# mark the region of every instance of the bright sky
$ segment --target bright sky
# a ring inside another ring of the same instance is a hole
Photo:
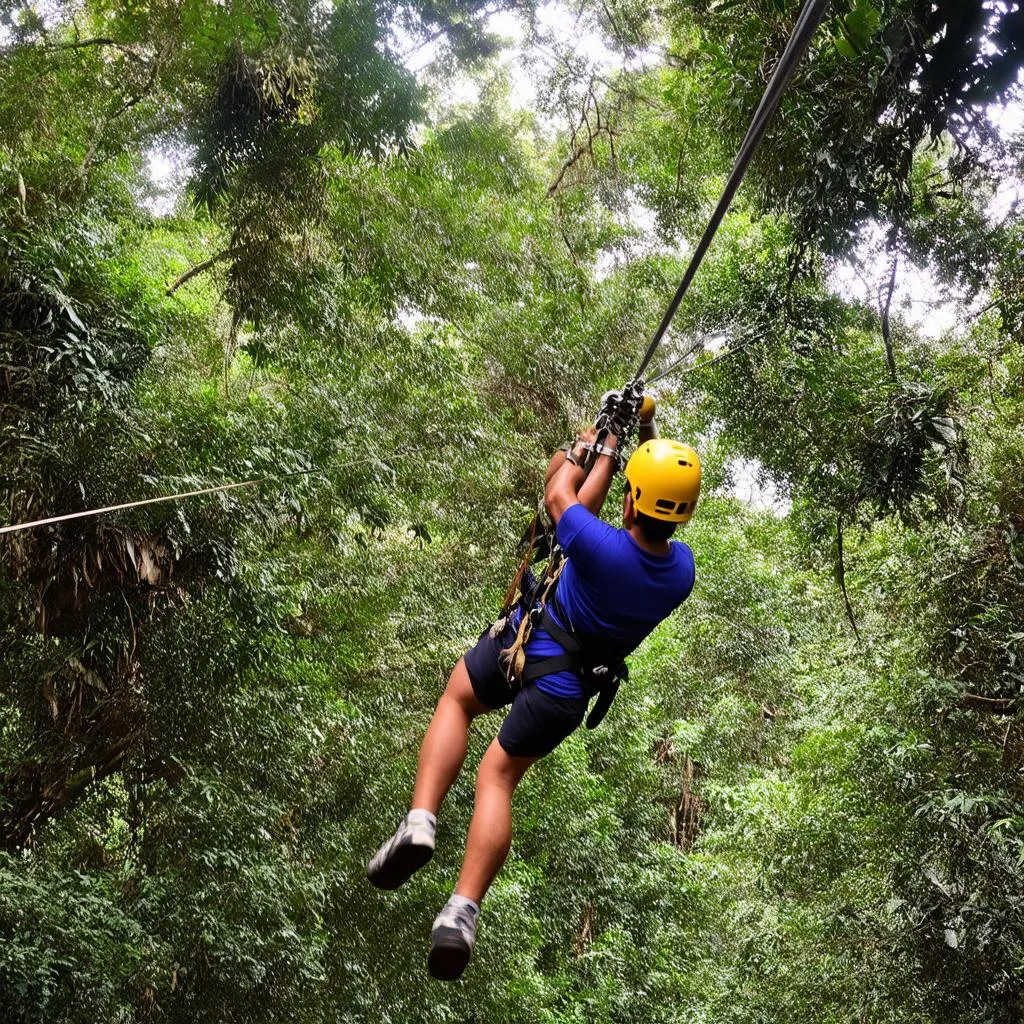
[[[605,44],[599,27],[590,20],[573,15],[563,3],[551,2],[540,5],[536,12],[537,43],[527,47],[527,33],[520,15],[510,11],[502,11],[492,15],[486,21],[487,28],[507,40],[508,45],[498,61],[509,76],[511,87],[510,101],[514,107],[521,109],[535,108],[537,99],[536,86],[528,71],[528,65],[531,61],[548,59],[553,66],[557,51],[571,50],[575,57],[585,59],[598,70],[609,70],[615,66],[616,57]],[[457,76],[446,84],[440,98],[443,105],[473,102],[479,98],[479,84],[468,76]],[[406,63],[410,69],[419,74],[428,69],[438,52],[437,44],[433,43],[411,52]]]
[[[500,12],[489,17],[488,27],[508,40],[509,45],[500,59],[510,79],[513,105],[522,108],[535,108],[538,90],[528,68],[532,62],[554,63],[556,52],[571,50],[575,57],[584,59],[597,71],[608,71],[617,66],[618,57],[605,44],[600,28],[594,21],[575,16],[564,3],[555,1],[543,4],[537,11],[538,43],[529,47],[520,17],[512,12]],[[956,327],[986,298],[945,295],[928,269],[904,265],[899,268],[892,310],[928,338],[936,339]],[[830,276],[830,284],[841,297],[863,301],[877,308],[888,283],[888,262],[881,228],[866,231],[854,259],[837,265]],[[480,84],[468,76],[459,76],[445,83],[438,99],[443,106],[472,102],[479,98]],[[989,205],[989,217],[996,222],[1011,213],[1022,198],[1022,181],[1005,181]],[[995,108],[990,112],[994,123],[1005,138],[1024,129],[1024,106],[1018,103]],[[408,67],[418,73],[427,72],[439,49],[434,43],[410,53]],[[635,202],[628,213],[628,220],[643,231],[654,223],[651,212]],[[599,278],[611,271],[622,255],[609,252],[597,268]],[[639,53],[633,63],[648,63],[656,55]]]
[[[925,337],[935,341],[946,333],[961,328],[966,320],[988,300],[986,295],[946,295],[928,268],[903,266],[898,272],[892,308]],[[885,232],[879,225],[873,225],[863,234],[854,259],[838,264],[832,271],[830,282],[836,293],[845,298],[861,300],[879,309],[888,287],[889,264],[885,249]],[[986,208],[989,221],[994,224],[1015,215],[1024,193],[1024,182],[1019,178],[1008,178],[1002,182]],[[1024,104],[1014,102],[989,108],[989,118],[1005,140],[1024,130]]]

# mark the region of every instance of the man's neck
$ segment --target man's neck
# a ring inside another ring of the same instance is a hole
[[[649,553],[656,555],[665,555],[669,553],[671,549],[669,540],[653,543],[648,541],[639,526],[635,524],[627,530],[629,534],[641,549]]]

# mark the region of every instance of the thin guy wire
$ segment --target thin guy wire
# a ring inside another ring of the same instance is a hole
[[[645,383],[649,385],[661,381],[674,374],[686,374],[711,367],[729,357],[742,351],[757,340],[757,336],[753,336],[721,353],[710,360],[703,362],[695,362],[685,366],[680,366],[682,359],[677,360],[666,369]]]
[[[206,488],[166,495],[103,507],[59,515],[22,523],[8,525],[0,528],[0,535],[17,532],[36,527],[117,511],[214,493],[222,492],[302,475],[310,475],[320,471],[311,469],[229,483]]]
[[[641,377],[660,344],[708,249],[742,181],[748,166],[762,141],[764,133],[793,75],[829,5],[829,0],[807,0],[785,49],[770,80],[742,144],[729,179],[717,206],[695,250],[681,282],[641,361],[635,377]]]

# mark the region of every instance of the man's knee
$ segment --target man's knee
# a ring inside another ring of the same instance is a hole
[[[478,786],[496,785],[509,790],[514,789],[531,765],[541,758],[537,757],[525,757],[509,755],[496,738],[489,747],[480,763],[477,778]]]

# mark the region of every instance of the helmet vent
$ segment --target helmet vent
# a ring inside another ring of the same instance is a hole
[[[689,466],[690,464],[691,463],[686,460],[682,459],[678,459],[678,464],[681,466]]]
[[[679,503],[678,507],[676,508],[676,512],[681,513],[685,512],[687,510],[689,503],[686,501],[684,501]]]
[[[655,506],[656,510],[660,511],[671,512],[675,511],[675,502],[667,499],[657,499]]]

